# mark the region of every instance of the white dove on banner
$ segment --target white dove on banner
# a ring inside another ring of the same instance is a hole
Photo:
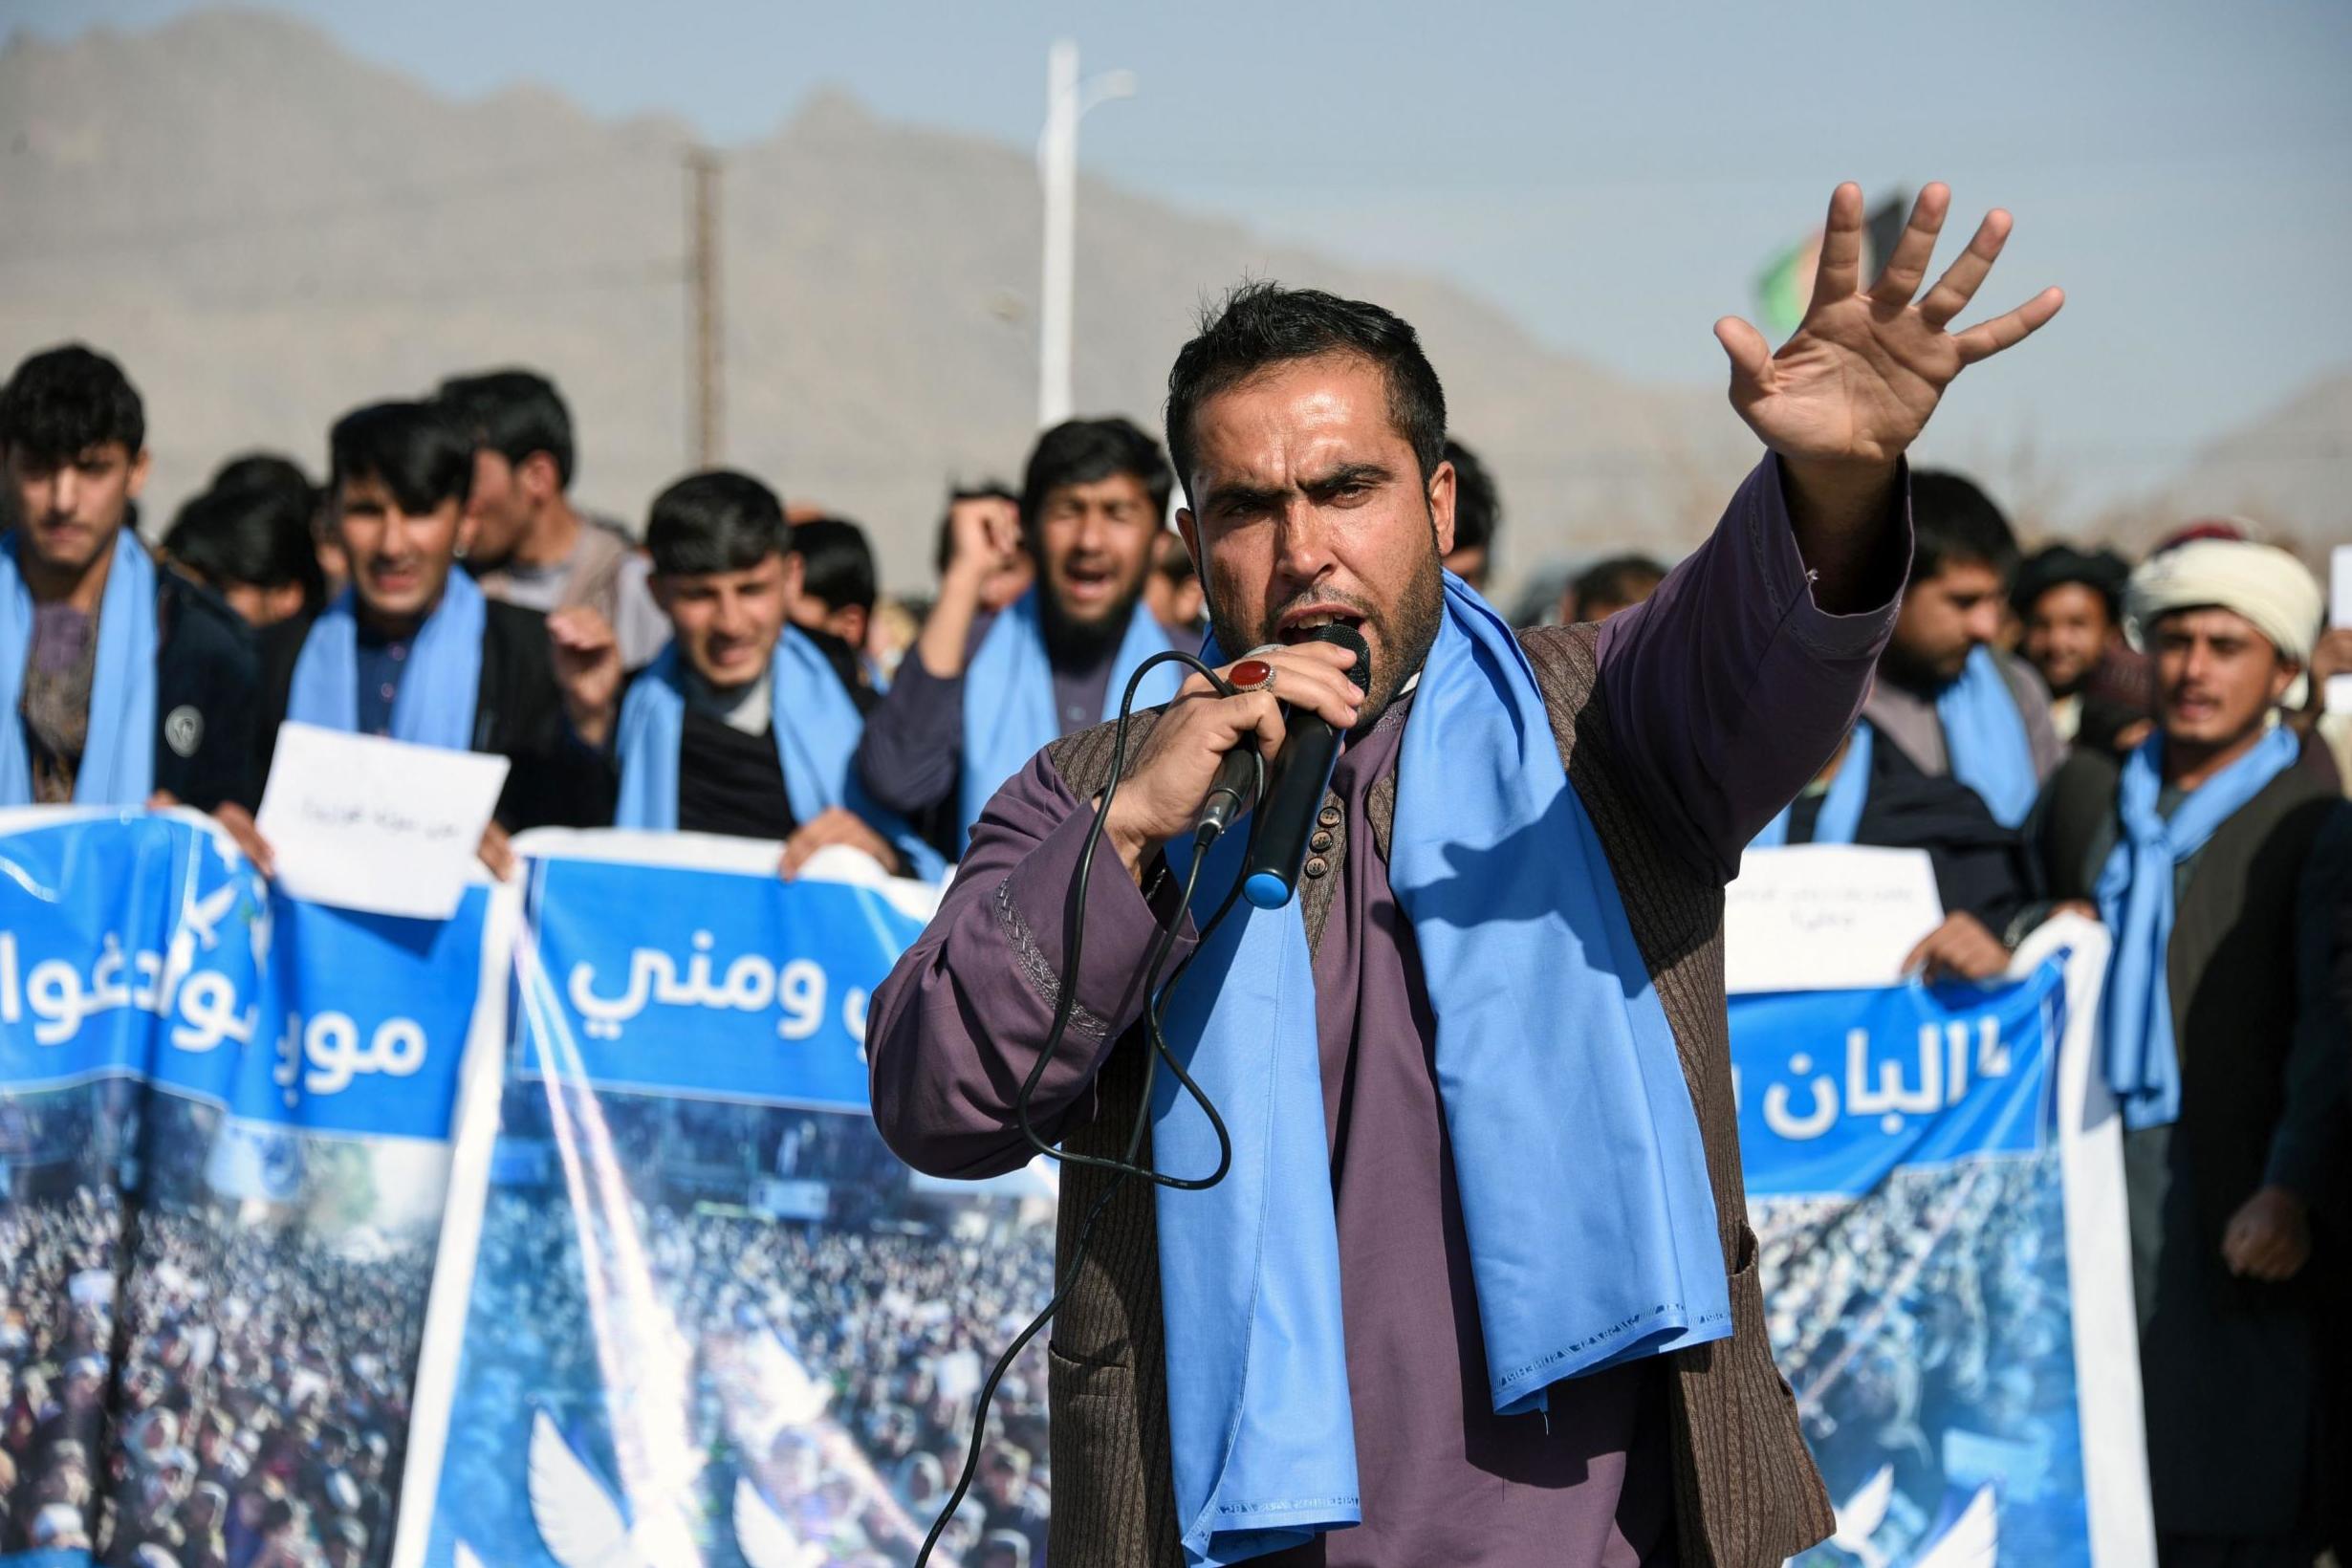
[[[632,1521],[595,1472],[572,1448],[544,1409],[534,1412],[528,1464],[530,1503],[534,1521],[549,1553],[562,1568],[691,1568],[703,1561],[682,1513],[676,1507],[655,1507]]]
[[[1997,1495],[1990,1482],[1980,1488],[1944,1535],[1913,1559],[1911,1568],[1993,1568],[1998,1555]]]
[[[1835,1529],[1830,1544],[1859,1557],[1864,1568],[1884,1568],[1886,1554],[1870,1542],[1885,1518],[1893,1494],[1894,1471],[1891,1464],[1884,1466],[1834,1510]]]
[[[732,1518],[737,1543],[748,1568],[823,1568],[830,1556],[822,1546],[805,1541],[757,1490],[748,1477],[738,1477],[734,1493]]]

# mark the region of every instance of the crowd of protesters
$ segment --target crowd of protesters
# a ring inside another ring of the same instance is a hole
[[[391,1243],[353,1257],[301,1226],[244,1226],[204,1175],[220,1113],[187,1101],[153,1099],[135,1153],[97,1134],[120,1120],[131,1084],[121,1078],[11,1099],[0,1110],[0,1156],[27,1179],[0,1209],[0,1554],[82,1550],[98,1562],[146,1568],[349,1568],[383,1560],[408,1426],[409,1372],[416,1359],[433,1262],[429,1245]],[[124,1156],[140,1160],[143,1180],[125,1179]],[[134,1244],[141,1267],[120,1267]]]
[[[1777,1197],[1753,1206],[1768,1318],[1776,1361],[1791,1381],[1807,1433],[1834,1499],[1844,1501],[1891,1466],[1896,1513],[1885,1545],[1918,1544],[1935,1521],[1932,1503],[1956,1485],[1964,1493],[1989,1479],[1984,1459],[1998,1455],[2005,1502],[2029,1505],[2080,1468],[2061,1190],[2055,1154],[1900,1171],[1861,1200]],[[2011,1514],[2002,1544],[2036,1561],[2030,1508]]]
[[[599,1413],[615,1394],[640,1408],[664,1406],[692,1449],[729,1456],[694,1482],[704,1514],[724,1519],[740,1478],[826,1561],[906,1567],[965,1462],[979,1383],[1001,1343],[1052,1290],[1050,1222],[984,1198],[952,1207],[986,1223],[969,1231],[909,1191],[908,1181],[863,1117],[743,1105],[677,1103],[601,1096],[614,1159],[628,1174],[630,1213],[589,1223],[638,1236],[654,1300],[682,1350],[686,1375],[670,1386],[635,1379],[598,1319],[637,1310],[610,1248],[599,1273],[581,1248],[582,1219],[557,1183],[516,1179],[493,1191],[485,1213],[450,1451],[444,1464],[445,1526],[486,1561],[530,1560],[541,1525],[512,1474],[543,1409],[604,1474]],[[1050,1490],[1042,1352],[1031,1352],[997,1391],[976,1489],[944,1539],[948,1561],[1041,1563]],[[766,1171],[823,1189],[824,1217],[762,1215],[743,1203]],[[539,1125],[511,1091],[507,1138],[530,1138]],[[715,1540],[709,1561],[736,1560]]]
[[[1145,660],[1200,642],[1211,592],[1169,519],[1186,485],[1152,434],[1125,418],[1073,420],[1040,435],[1014,484],[954,490],[939,523],[936,580],[918,596],[885,599],[861,529],[731,469],[686,474],[626,521],[591,515],[570,497],[578,451],[563,399],[542,376],[499,369],[347,412],[327,432],[323,481],[279,454],[237,456],[148,543],[136,514],[148,466],[144,405],[120,365],[73,344],[33,355],[1,388],[0,679],[15,689],[16,722],[0,728],[0,805],[184,803],[213,814],[266,866],[253,818],[281,719],[505,756],[512,765],[481,854],[504,875],[512,833],[543,824],[701,832],[776,841],[785,876],[820,849],[846,845],[906,876],[940,878],[997,786],[1045,745],[1114,716]],[[2102,1020],[2107,1080],[2123,1107],[2158,1523],[2176,1560],[2304,1561],[2334,1528],[2323,1478],[2341,1459],[2344,1359],[2319,1325],[2347,1303],[2346,1082],[2352,1076],[2352,717],[2325,711],[2330,680],[2352,672],[2352,630],[2326,630],[2313,570],[2246,519],[2189,522],[2141,559],[2059,542],[2027,553],[1994,498],[1963,475],[1920,469],[1909,477],[1913,557],[1899,620],[1868,702],[1838,750],[1755,844],[1849,843],[1926,850],[1948,915],[1912,956],[1929,975],[1990,979],[2031,930],[2062,910],[2101,919],[2116,937]],[[1629,553],[1590,562],[1543,619],[1598,621],[1637,610],[1673,569]],[[1503,506],[1484,465],[1456,441],[1453,571],[1474,587],[1492,574]],[[74,1355],[3,1370],[71,1394]],[[24,1507],[16,1484],[7,1518],[18,1545],[65,1516]],[[904,1391],[859,1394],[860,1420],[918,1407]],[[1165,666],[1136,701],[1165,700],[1176,679]],[[291,1485],[267,1509],[319,1511]]]

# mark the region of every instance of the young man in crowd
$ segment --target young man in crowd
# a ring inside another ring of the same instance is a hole
[[[953,549],[933,611],[859,747],[858,772],[877,802],[912,819],[950,802],[955,820],[949,847],[959,850],[987,800],[1034,751],[1057,738],[1117,716],[1130,677],[1144,660],[1169,647],[1142,598],[1166,512],[1172,475],[1157,443],[1124,418],[1068,421],[1042,435],[1026,467],[1015,534],[1001,513],[972,506],[952,510]],[[983,593],[1024,548],[1036,564],[1037,584],[1001,613],[983,619]],[[1182,672],[1169,664],[1156,668],[1135,699],[1137,711],[1173,697]]]
[[[1503,518],[1498,490],[1491,474],[1475,454],[1459,441],[1448,438],[1444,448],[1447,461],[1453,465],[1456,475],[1455,541],[1443,565],[1483,594],[1488,586],[1494,539]]]
[[[1156,549],[1153,568],[1146,580],[1144,599],[1151,612],[1175,645],[1188,649],[1196,647],[1208,631],[1206,598],[1190,555],[1179,536],[1164,534]]]
[[[1640,554],[1604,558],[1578,576],[1563,596],[1560,612],[1561,624],[1600,623],[1622,610],[1646,600],[1666,577],[1666,569],[1653,558]]]
[[[2018,651],[2034,666],[2052,694],[2051,719],[2061,743],[2091,746],[2121,756],[2145,739],[2150,726],[2147,660],[2126,646],[2121,628],[2122,599],[2131,568],[2113,551],[2084,552],[2058,543],[2032,555],[2019,570],[2011,601],[2023,630]]]
[[[2276,722],[2277,706],[2308,662],[2322,610],[2317,582],[2286,553],[2245,541],[2201,540],[2152,557],[2130,579],[2125,623],[2156,665],[2158,732],[2122,760],[2080,747],[2053,778],[2036,825],[2049,884],[2058,898],[2091,901],[2115,940],[2102,1007],[2107,1078],[2120,1102],[2146,1410],[2147,1448],[2161,1561],[2168,1567],[2310,1564],[2344,1473],[2341,1388],[2330,1389],[2323,1309],[2341,1310],[2347,1034],[2352,1019],[2344,942],[2352,910],[2352,809],[2298,759],[2297,735]]]
[[[1928,777],[1952,776],[1977,793],[2000,823],[2020,826],[2063,750],[2051,721],[2049,694],[2030,666],[1994,649],[2018,553],[2007,518],[1982,490],[1959,474],[1922,470],[1912,474],[1913,558],[1901,614],[1863,715],[1884,741],[1897,747]]]
[[[311,502],[283,488],[264,485],[229,486],[210,489],[184,504],[163,542],[163,552],[172,564],[217,594],[256,631],[315,614],[325,604],[325,584],[314,540]]]
[[[256,449],[228,459],[212,473],[207,490],[226,493],[263,490],[272,494],[289,512],[301,514],[314,549],[315,563],[321,586],[312,613],[339,593],[348,581],[348,566],[323,503],[323,492],[297,462],[283,454]]]
[[[791,525],[789,549],[800,564],[800,585],[791,612],[793,624],[827,656],[863,714],[878,701],[865,650],[879,586],[870,542],[859,525],[842,517],[819,516]]]
[[[0,393],[0,448],[13,525],[0,541],[0,690],[13,709],[0,725],[0,805],[62,804],[138,806],[158,798],[213,812],[242,836],[258,802],[254,691],[260,666],[249,629],[212,595],[178,574],[160,569],[128,521],[148,471],[142,400],[114,360],[76,343],[35,354],[19,365]]]
[[[589,745],[612,745],[612,762],[599,773],[610,793],[609,821],[625,828],[709,833],[784,842],[781,872],[789,877],[818,850],[838,843],[860,851],[895,873],[936,879],[945,864],[904,822],[873,806],[853,777],[851,760],[864,723],[860,708],[823,650],[794,623],[805,568],[779,500],[764,484],[739,471],[711,471],[687,476],[656,497],[645,534],[655,566],[652,588],[673,629],[665,648],[631,680],[610,626],[587,605],[556,612],[549,626],[574,730]]]
[[[619,525],[578,512],[567,494],[576,465],[574,433],[569,410],[551,381],[528,370],[507,369],[452,378],[442,383],[438,395],[476,443],[474,473],[466,511],[470,530],[466,565],[487,597],[544,613],[574,605],[592,605],[616,630],[624,659],[633,669],[652,658],[667,626],[647,588],[649,563]]]
[[[505,836],[536,825],[589,825],[596,809],[595,760],[571,734],[555,677],[544,615],[487,599],[456,562],[471,530],[466,508],[475,468],[473,439],[437,403],[387,402],[361,407],[339,419],[331,432],[330,507],[351,565],[351,584],[317,618],[276,679],[286,718],[340,730],[386,736],[415,744],[505,755],[512,767],[482,849],[485,861],[502,875],[512,865]]]

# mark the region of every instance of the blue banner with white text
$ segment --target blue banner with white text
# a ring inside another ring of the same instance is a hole
[[[525,1078],[568,1069],[597,1087],[689,1098],[736,1100],[862,1112],[868,1100],[862,1045],[866,999],[923,925],[871,887],[811,881],[786,886],[770,874],[751,884],[743,873],[561,857],[534,861],[530,908],[537,966],[548,983],[524,998],[537,1030],[517,1030],[514,1070]]]
[[[506,1077],[478,1185],[451,1196],[449,1235],[472,1234],[462,1311],[429,1346],[417,1441],[440,1446],[431,1489],[405,1559],[434,1568],[581,1568],[624,1561],[725,1568],[909,1565],[962,1463],[977,1392],[1001,1341],[1052,1293],[1053,1186],[1030,1173],[983,1185],[931,1182],[909,1171],[881,1142],[869,1114],[863,1043],[866,999],[922,927],[923,914],[878,886],[777,878],[772,845],[730,868],[664,860],[678,845],[639,846],[624,860],[596,834],[517,840],[532,861]],[[986,1478],[949,1526],[934,1563],[1042,1562],[1048,1507],[1043,1356],[1020,1360],[997,1396]]]
[[[451,1115],[479,1000],[488,892],[473,888],[450,921],[388,920],[309,904],[275,892],[222,837],[188,817],[61,815],[0,835],[0,1562],[328,1563],[343,1568],[385,1562],[448,1166]]]
[[[2062,955],[1998,984],[1733,996],[1729,1010],[1745,1171],[1770,1337],[1838,1514],[1837,1535],[1798,1562],[1916,1568],[2001,1563],[2070,1568],[2092,1563],[2058,1111],[2058,1063],[2070,1008]]]
[[[906,1567],[962,1468],[978,1394],[998,1350],[1052,1293],[1056,1182],[1040,1167],[966,1185],[916,1175],[883,1147],[866,1108],[866,1000],[924,923],[926,896],[907,885],[778,879],[774,849],[592,834],[516,841],[529,868],[520,886],[473,885],[447,921],[397,920],[302,904],[261,882],[223,838],[186,816],[48,814],[0,819],[0,1565],[174,1562],[178,1568],[586,1568],[595,1563]],[[1837,1534],[1801,1562],[1899,1568],[2004,1563],[2109,1568],[2148,1555],[2094,1544],[2145,1524],[2120,1188],[2088,1199],[2116,1148],[2081,1135],[2102,937],[2089,926],[1993,985],[1733,996],[1731,1056],[1767,1329],[1838,1511]],[[997,1390],[974,1489],[942,1532],[942,1568],[1042,1564],[1051,1497],[1044,1350],[1033,1343]]]

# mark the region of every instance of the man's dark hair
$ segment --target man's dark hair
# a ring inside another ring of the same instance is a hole
[[[1019,498],[1007,485],[995,480],[985,480],[975,486],[951,488],[947,509],[942,512],[936,534],[933,562],[935,576],[944,577],[953,555],[952,510],[955,505],[970,500],[991,499],[1012,503],[1018,509]]]
[[[2035,554],[2018,567],[2011,605],[2021,619],[2029,617],[2036,603],[2050,591],[2063,585],[2080,584],[2101,597],[2110,623],[2121,622],[2123,598],[2132,568],[2113,550],[2081,551],[2065,544],[2053,544]]]
[[[1953,563],[1975,563],[1991,568],[2006,583],[2014,577],[2019,552],[2011,526],[2002,512],[1977,485],[1958,473],[1942,470],[1914,470],[1910,479],[1914,550],[1909,580],[1914,584],[1927,581]]]
[[[119,441],[134,459],[144,447],[143,402],[116,360],[77,342],[38,352],[21,362],[0,392],[0,445],[39,463],[66,463],[94,447]]]
[[[1196,454],[1194,424],[1200,404],[1274,365],[1333,354],[1358,355],[1381,368],[1387,383],[1389,419],[1413,449],[1424,483],[1443,460],[1447,423],[1444,391],[1410,325],[1381,307],[1314,290],[1293,290],[1265,280],[1238,286],[1203,317],[1199,333],[1180,351],[1169,376],[1165,421],[1174,466],[1188,496]]]
[[[305,497],[314,509],[317,500],[316,488],[305,470],[291,457],[268,451],[252,451],[226,460],[214,472],[207,488],[213,490],[268,490],[293,497]]]
[[[576,459],[570,412],[553,383],[543,376],[523,369],[507,369],[446,379],[437,394],[479,446],[498,452],[511,464],[519,465],[534,452],[547,451],[556,465],[560,487],[569,488]]]
[[[1499,493],[1491,473],[1475,453],[1456,440],[1447,439],[1443,448],[1444,459],[1453,465],[1456,474],[1454,524],[1454,547],[1456,551],[1491,547],[1502,520]]]
[[[853,521],[829,515],[792,525],[791,548],[803,561],[803,591],[832,611],[854,606],[870,614],[877,597],[877,575],[871,547],[862,529]]]
[[[689,576],[751,570],[770,555],[789,555],[794,544],[779,496],[759,480],[740,471],[720,469],[690,474],[664,490],[653,502],[644,539],[657,572],[666,576]]]
[[[374,478],[385,486],[404,512],[421,515],[453,500],[462,506],[469,496],[473,470],[473,443],[440,403],[427,402],[395,401],[365,405],[341,417],[330,434],[330,489],[338,491],[352,480]]]
[[[1047,495],[1058,488],[1091,483],[1123,473],[1140,481],[1149,496],[1156,526],[1165,521],[1172,484],[1170,469],[1158,443],[1127,419],[1110,418],[1067,421],[1044,432],[1032,451],[1024,474],[1018,509],[1025,536],[1034,534]]]
[[[241,584],[275,589],[294,582],[302,586],[305,607],[315,609],[324,601],[324,583],[314,540],[306,489],[300,498],[281,488],[250,484],[210,490],[183,505],[163,541],[163,552],[216,590]]]
[[[1605,602],[1624,604],[1635,601],[1636,585],[1655,586],[1667,573],[1666,567],[1652,557],[1636,553],[1604,558],[1580,573],[1571,585],[1580,618],[1588,605]]]

